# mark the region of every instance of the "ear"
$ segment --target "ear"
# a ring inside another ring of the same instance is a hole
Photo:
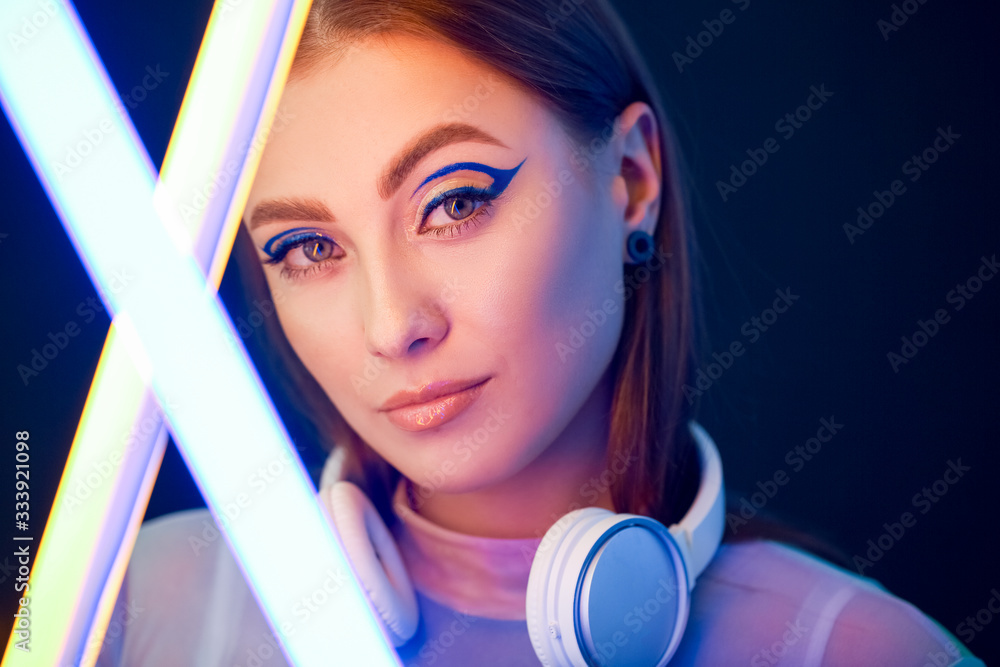
[[[643,102],[633,102],[617,118],[618,134],[616,143],[614,185],[616,210],[622,210],[623,240],[634,230],[640,229],[653,236],[659,216],[662,192],[662,165],[660,149],[660,130],[656,116],[650,106]]]

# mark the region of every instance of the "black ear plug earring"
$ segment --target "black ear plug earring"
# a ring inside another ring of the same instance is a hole
[[[631,261],[637,264],[645,262],[653,256],[654,252],[654,244],[652,236],[643,230],[634,230],[629,235],[627,239],[627,251]]]

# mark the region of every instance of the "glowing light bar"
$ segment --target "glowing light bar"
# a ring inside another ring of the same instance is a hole
[[[147,389],[112,327],[98,366],[85,409],[32,571],[30,582],[34,631],[44,640],[36,643],[32,656],[47,665],[65,662],[91,666],[98,655],[167,439],[153,392]],[[158,183],[157,200],[161,213],[183,221],[210,281],[218,285],[260,153],[308,8],[308,0],[301,0],[287,13],[287,7],[254,3],[239,7],[220,2],[210,20]],[[20,664],[15,646],[23,636],[13,632],[8,645],[8,664]],[[81,650],[88,626],[90,636]],[[276,61],[273,77],[267,70]]]
[[[94,378],[93,387],[103,386],[103,391],[90,391],[74,442],[28,582],[31,631],[30,654],[16,647],[26,637],[15,630],[11,635],[3,665],[92,665],[100,650],[103,637],[145,508],[167,441],[153,393],[147,389],[112,326]],[[133,414],[141,418],[130,430]]]
[[[237,520],[229,522],[225,532],[292,663],[301,665],[328,664],[332,650],[350,663],[399,664],[349,569],[300,465],[292,465],[259,495],[247,484],[255,469],[281,456],[296,462],[282,428],[225,315],[192,258],[190,237],[176,227],[162,227],[153,205],[154,180],[151,166],[128,119],[116,118],[113,91],[73,10],[60,4],[52,18],[23,53],[0,52],[0,99],[96,285],[108,287],[116,271],[135,277],[121,293],[103,292],[119,326],[119,334],[111,336],[104,357],[108,357],[118,335],[128,339],[135,357],[145,359],[162,406],[169,397],[183,396],[169,412],[178,443],[211,508],[218,515],[234,503],[243,510]],[[59,159],[96,122],[111,122],[116,130],[72,173],[59,172]],[[297,600],[327,583],[331,573],[348,573],[347,581],[306,623],[297,623],[290,612]],[[0,16],[0,28],[13,28],[38,9],[33,2],[8,2]],[[136,465],[127,478],[147,491],[157,462],[152,456],[141,476]],[[225,252],[206,252],[203,237],[192,246],[204,262],[208,253],[218,260]],[[280,525],[296,547],[288,550],[272,533]],[[233,189],[247,188],[253,168],[244,171]],[[229,198],[228,215],[243,205],[238,196]],[[279,573],[283,570],[297,573],[292,587]],[[93,395],[88,400],[87,415],[97,408]],[[205,211],[205,218],[223,218],[222,212]],[[266,63],[268,77],[275,63]],[[158,200],[164,210],[162,190]]]
[[[153,392],[147,389],[112,327],[105,345],[78,430],[30,578],[32,621],[37,639],[31,657],[43,664],[70,663],[90,666],[96,659],[167,440]],[[200,262],[217,287],[258,157],[309,6],[305,0],[292,7],[260,3],[238,7],[221,2],[211,17],[179,118],[197,119],[186,123],[179,121],[167,153],[156,198],[162,212],[182,219],[200,251]],[[11,633],[6,664],[21,664],[28,656],[13,649],[24,635]],[[30,15],[36,29],[57,6],[51,4],[44,16]],[[12,37],[11,46],[17,51],[25,44]],[[80,647],[89,626],[90,636],[85,649]],[[267,76],[271,61],[277,62],[273,76]],[[239,179],[239,168],[246,161],[249,165]],[[29,31],[21,30],[25,39],[35,36]],[[205,266],[214,257],[213,267]]]

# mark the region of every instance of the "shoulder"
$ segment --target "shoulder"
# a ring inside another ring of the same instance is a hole
[[[122,618],[121,629],[110,625],[102,664],[133,664],[156,665],[194,664],[209,655],[211,664],[224,664],[238,649],[262,643],[261,635],[267,635],[267,627],[216,523],[206,508],[175,513],[149,521],[139,531],[113,617]]]
[[[211,579],[217,566],[221,550],[228,551],[222,536],[208,509],[196,509],[170,514],[145,523],[140,530],[133,551],[128,570],[129,585],[132,593],[164,601],[163,608],[188,592],[201,589],[202,585]]]
[[[828,665],[856,664],[903,665],[981,665],[980,661],[958,662],[969,654],[963,646],[935,622],[912,605],[889,593],[875,582],[842,569],[792,547],[766,540],[723,545],[708,569],[700,577],[693,593],[689,626],[681,650],[697,651],[698,657],[689,664],[711,664],[703,661],[708,656],[717,663],[749,662],[752,666],[777,664]]]
[[[222,538],[210,513],[205,507],[168,514],[145,522],[140,529],[133,552],[133,560],[138,555],[145,557],[154,557],[165,550],[172,555],[185,555],[188,550],[193,557],[199,557],[204,550],[208,550]]]
[[[125,615],[131,620],[123,629],[121,640],[123,656],[147,658],[164,652],[163,642],[175,641],[180,636],[197,633],[201,619],[190,611],[200,607],[200,598],[209,590],[218,564],[219,548],[226,548],[208,509],[198,509],[171,514],[146,522],[138,533],[118,601],[118,607],[132,611]]]

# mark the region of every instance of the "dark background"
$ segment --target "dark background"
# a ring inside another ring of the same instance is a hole
[[[917,521],[865,572],[951,630],[984,607],[999,584],[997,525],[997,320],[1000,279],[988,281],[960,311],[946,296],[1000,250],[995,199],[998,181],[995,13],[984,3],[910,0],[907,21],[885,38],[877,23],[894,13],[890,2],[694,1],[616,0],[661,86],[682,150],[700,247],[707,334],[702,369],[717,376],[701,398],[699,418],[720,445],[732,502],[755,501],[790,526],[821,538],[853,560],[908,510]],[[33,533],[40,538],[43,510],[50,506],[108,326],[105,314],[86,324],[76,308],[96,295],[5,119],[0,122],[0,249],[2,340],[0,347],[0,432],[8,442],[0,498],[12,498],[14,432],[31,431]],[[155,163],[161,161],[209,13],[207,0],[156,2],[85,0],[76,5],[120,93],[139,85],[148,65],[169,74],[130,113]],[[203,503],[171,445],[146,516],[150,517]],[[71,321],[83,330],[26,386],[16,369]],[[941,308],[951,319],[896,373],[886,358]],[[907,190],[851,244],[843,228],[898,178]],[[770,137],[781,147],[724,202],[716,186]],[[950,127],[960,138],[914,183],[901,167]],[[775,129],[776,122],[805,103],[812,85],[833,94],[790,138]],[[815,435],[823,417],[844,427],[797,471],[785,454]],[[753,343],[743,326],[771,306],[778,288],[800,297]],[[674,58],[725,9],[732,10],[731,22],[679,71]],[[959,460],[971,469],[935,503],[916,506],[912,500]],[[966,642],[987,664],[1000,657],[1000,618],[995,618]],[[9,620],[17,604],[10,565],[0,559],[0,612]],[[747,350],[725,370],[707,366],[736,340]],[[751,496],[780,470],[789,476],[771,497]],[[231,298],[234,319],[250,312]],[[233,293],[232,275],[227,275],[222,292]],[[14,532],[4,524],[0,540]]]

